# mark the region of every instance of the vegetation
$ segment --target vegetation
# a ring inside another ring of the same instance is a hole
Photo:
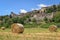
[[[60,21],[60,11],[57,11],[59,12],[55,12],[57,13],[55,14],[53,19],[54,21],[59,23]]]
[[[34,15],[32,14],[38,14],[39,12],[39,10],[35,10],[31,12],[27,12],[26,15],[22,13],[23,15],[22,16],[18,16],[15,14],[14,13],[15,12],[11,12],[12,14],[10,15],[0,16],[0,28],[3,27],[7,27],[5,28],[7,29],[3,30],[0,29],[0,40],[59,40],[60,39],[60,4],[58,5],[54,5],[46,8],[46,13],[45,11],[46,14],[54,12],[52,13],[54,13],[54,17],[50,20],[49,20],[46,18],[43,19],[45,20],[40,20],[36,21],[36,19],[32,19],[30,18]],[[20,23],[24,25],[24,30],[23,34],[16,34],[11,32],[11,27],[10,29],[12,23],[13,24],[14,23]],[[57,32],[53,32],[51,33],[48,29],[48,27],[51,25],[57,25],[57,27],[59,27],[57,30]],[[13,17],[12,13],[13,14],[15,15]]]
[[[41,21],[37,21],[40,23],[37,23],[36,19],[31,20],[30,18],[34,15],[33,14],[39,13],[39,10],[35,10],[31,12],[27,12],[26,15],[22,15],[22,17],[19,17],[15,14],[13,13],[15,12],[11,12],[11,15],[10,15],[0,16],[0,22],[1,20],[0,24],[0,28],[3,27],[10,28],[11,24],[16,23],[20,23],[24,25],[26,29],[27,28],[37,28],[37,27],[41,28],[39,27],[44,28],[48,28],[49,25],[53,24],[58,25],[60,24],[60,8],[60,4],[58,5],[54,5],[46,8],[46,14],[49,13],[55,12],[54,13],[54,18],[50,20],[52,21],[49,20],[49,22],[47,18],[46,17],[43,21],[39,22]],[[14,14],[14,15],[13,17],[12,14]],[[59,23],[59,24],[58,24],[58,23]]]

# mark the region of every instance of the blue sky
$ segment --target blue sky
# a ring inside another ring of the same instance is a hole
[[[17,14],[20,12],[23,13],[23,12],[26,13],[27,11],[31,11],[35,9],[40,9],[42,7],[51,5],[55,4],[59,4],[60,0],[0,0],[0,15],[9,15],[11,11],[12,11]]]

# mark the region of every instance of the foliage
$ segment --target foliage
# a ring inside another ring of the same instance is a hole
[[[53,19],[55,22],[60,22],[60,12],[56,12]]]
[[[57,6],[57,10],[60,11],[60,4]]]
[[[31,21],[25,23],[25,21],[28,19],[29,21],[30,17],[33,17],[33,14],[39,13],[39,10],[34,10],[35,11],[27,12],[26,15],[22,16],[22,17],[18,17],[18,16],[16,16],[14,12],[10,12],[15,15],[14,16],[13,17],[11,15],[0,16],[0,20],[3,21],[0,23],[0,27],[4,26],[4,27],[6,27],[6,28],[10,28],[11,24],[13,24],[13,23],[21,23],[21,24],[25,25],[26,28],[32,28],[33,27],[34,28],[34,27],[38,27],[38,26],[42,28],[48,28],[49,25],[50,25],[48,19],[47,18],[44,19],[44,22],[46,22],[46,24],[43,23],[37,24],[36,20],[34,19]],[[52,5],[52,6],[46,8],[46,13],[52,13],[52,12],[55,12],[55,14],[54,14],[54,18],[52,19],[53,21],[51,23],[54,22],[55,23],[56,22],[56,23],[59,23],[60,22],[60,4],[59,5]],[[59,24],[57,24],[59,26]],[[37,21],[40,22],[40,21]],[[28,14],[28,13],[30,13]],[[15,17],[14,16],[15,16]]]
[[[34,22],[32,24],[30,23],[24,25],[26,29],[27,28],[37,28],[39,25]]]
[[[46,13],[50,13],[54,11],[53,10],[51,7],[46,9]]]
[[[52,6],[53,12],[56,12],[57,9],[56,5],[54,5]]]
[[[60,23],[56,23],[57,27],[60,28]]]
[[[34,18],[33,17],[32,22],[36,22],[36,19]]]

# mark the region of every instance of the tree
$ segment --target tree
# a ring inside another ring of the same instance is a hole
[[[56,22],[60,22],[60,12],[56,12],[56,14],[54,14],[54,16],[53,20]]]
[[[57,10],[60,11],[60,4],[57,6]]]
[[[51,7],[46,9],[46,13],[50,13],[54,11],[53,10]]]
[[[56,12],[57,8],[56,5],[53,5],[52,8],[53,8],[53,12]]]

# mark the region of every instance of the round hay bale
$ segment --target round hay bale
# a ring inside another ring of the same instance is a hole
[[[23,25],[18,23],[15,23],[11,25],[11,31],[14,33],[23,33],[24,31],[24,26]]]
[[[49,26],[49,31],[52,32],[56,32],[57,30],[57,26],[56,25],[53,25]]]
[[[1,27],[2,30],[5,30],[5,27]]]

